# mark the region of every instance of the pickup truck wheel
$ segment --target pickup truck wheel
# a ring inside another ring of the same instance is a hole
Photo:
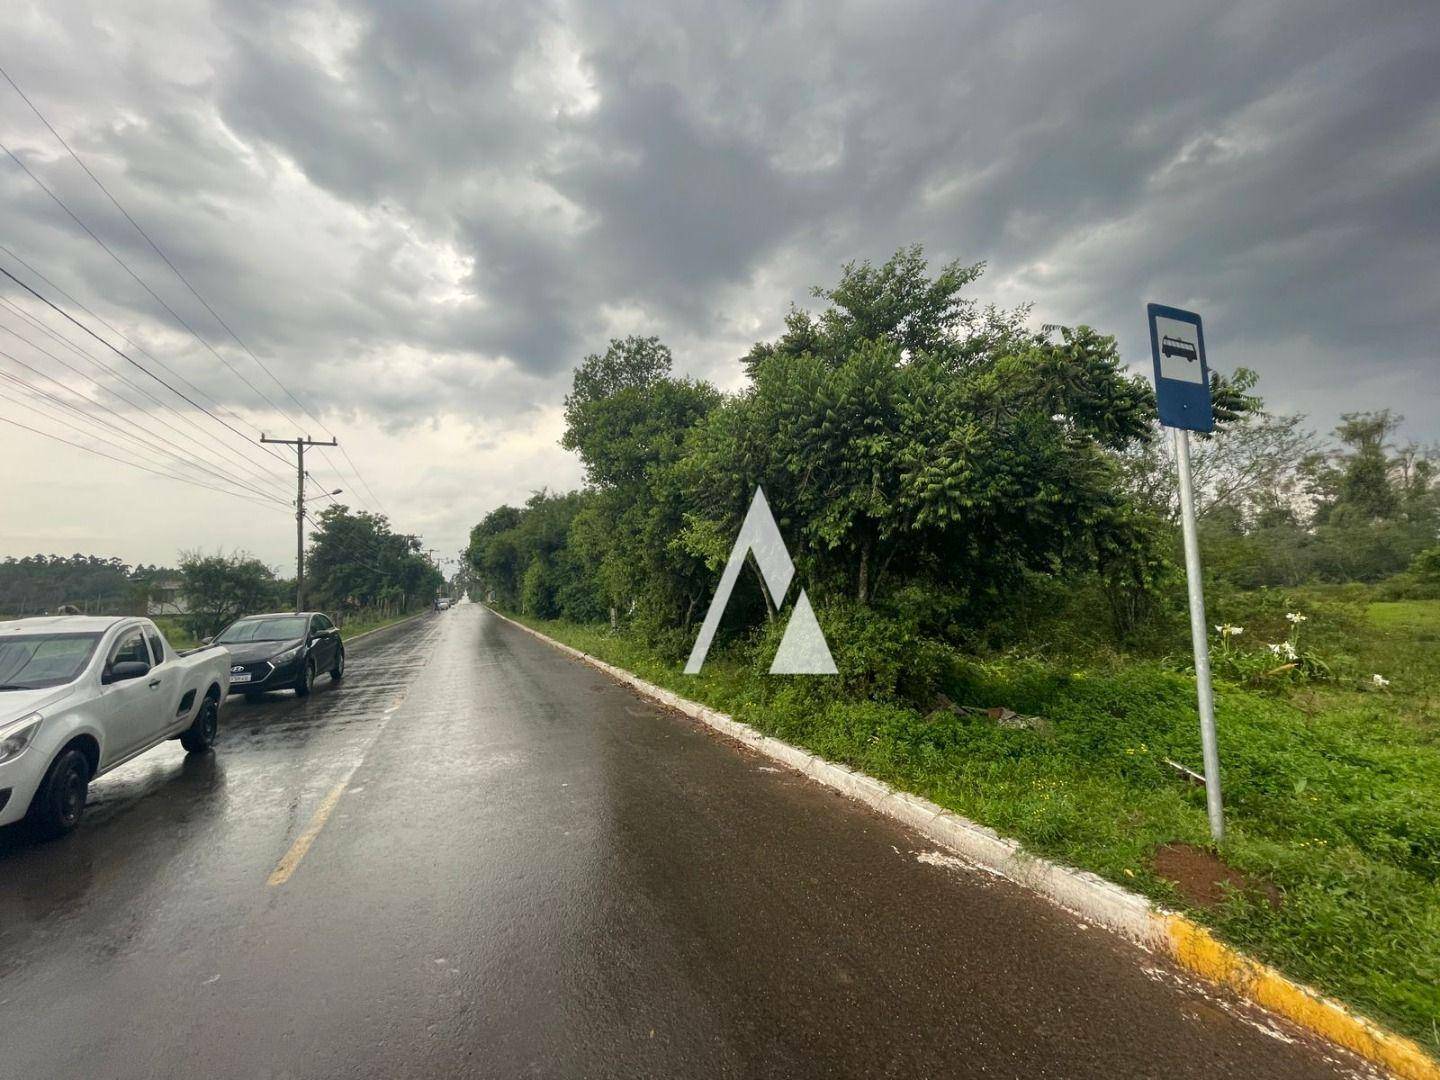
[[[86,802],[91,771],[88,757],[78,749],[72,747],[62,752],[51,765],[32,802],[29,813],[33,826],[40,836],[49,839],[58,838],[72,831],[80,822]]]
[[[219,713],[218,702],[212,697],[207,697],[202,704],[191,726],[179,737],[183,747],[188,753],[200,753],[211,749],[218,733],[218,723]]]
[[[343,646],[337,649],[336,657],[333,665],[329,673],[332,679],[337,681],[343,678],[345,667],[345,654]]]
[[[304,697],[311,693],[315,677],[315,664],[313,657],[306,660],[304,665],[295,685],[297,696]]]

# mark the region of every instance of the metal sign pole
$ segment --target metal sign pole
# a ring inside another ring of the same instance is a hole
[[[1214,705],[1209,659],[1207,631],[1192,480],[1188,430],[1176,427],[1173,431],[1178,468],[1182,521],[1194,661],[1201,731],[1207,810],[1212,838],[1218,843],[1224,839],[1224,823]]]

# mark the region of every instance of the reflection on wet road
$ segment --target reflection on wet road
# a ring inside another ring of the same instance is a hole
[[[93,783],[82,829],[59,844],[35,844],[19,827],[0,832],[0,1001],[13,1004],[37,965],[53,960],[55,941],[105,956],[138,944],[165,950],[174,931],[203,933],[204,920],[222,914],[227,894],[244,895],[267,873],[337,777],[354,768],[373,733],[384,723],[386,708],[401,699],[428,658],[441,628],[435,618],[425,617],[355,642],[350,651],[351,665],[341,683],[322,676],[308,700],[285,691],[268,694],[253,704],[236,695],[225,704],[215,754],[191,758],[174,742],[167,742]],[[191,900],[199,906],[196,919],[185,916]],[[0,1039],[0,1076],[5,1075],[4,1046]]]
[[[343,683],[321,679],[309,700],[277,693],[261,704],[228,703],[217,754],[191,760],[170,743],[96,783],[92,812],[75,836],[48,846],[0,835],[0,1077],[805,1076],[1344,1076],[1337,1054],[1182,980],[1125,945],[1003,882],[950,865],[914,834],[647,703],[475,607],[463,604],[356,644]]]

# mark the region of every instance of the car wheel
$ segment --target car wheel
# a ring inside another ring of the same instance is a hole
[[[219,705],[215,698],[207,696],[190,727],[181,736],[180,740],[184,749],[189,753],[200,753],[212,749],[218,733]]]
[[[343,647],[337,649],[336,657],[334,663],[329,673],[332,679],[337,681],[343,678],[345,667],[345,653]]]
[[[51,765],[31,804],[30,815],[34,828],[44,838],[54,839],[71,832],[80,822],[85,806],[91,772],[89,760],[81,750],[72,747],[62,752]]]
[[[313,657],[307,659],[297,680],[295,687],[297,695],[303,697],[311,693],[315,677],[315,666]]]

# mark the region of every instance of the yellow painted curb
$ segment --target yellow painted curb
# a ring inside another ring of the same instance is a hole
[[[1210,931],[1182,915],[1157,913],[1154,917],[1171,954],[1180,965],[1204,979],[1226,986],[1248,999],[1347,1049],[1407,1080],[1440,1080],[1440,1065],[1415,1042],[1384,1029],[1335,1002],[1223,944]]]

